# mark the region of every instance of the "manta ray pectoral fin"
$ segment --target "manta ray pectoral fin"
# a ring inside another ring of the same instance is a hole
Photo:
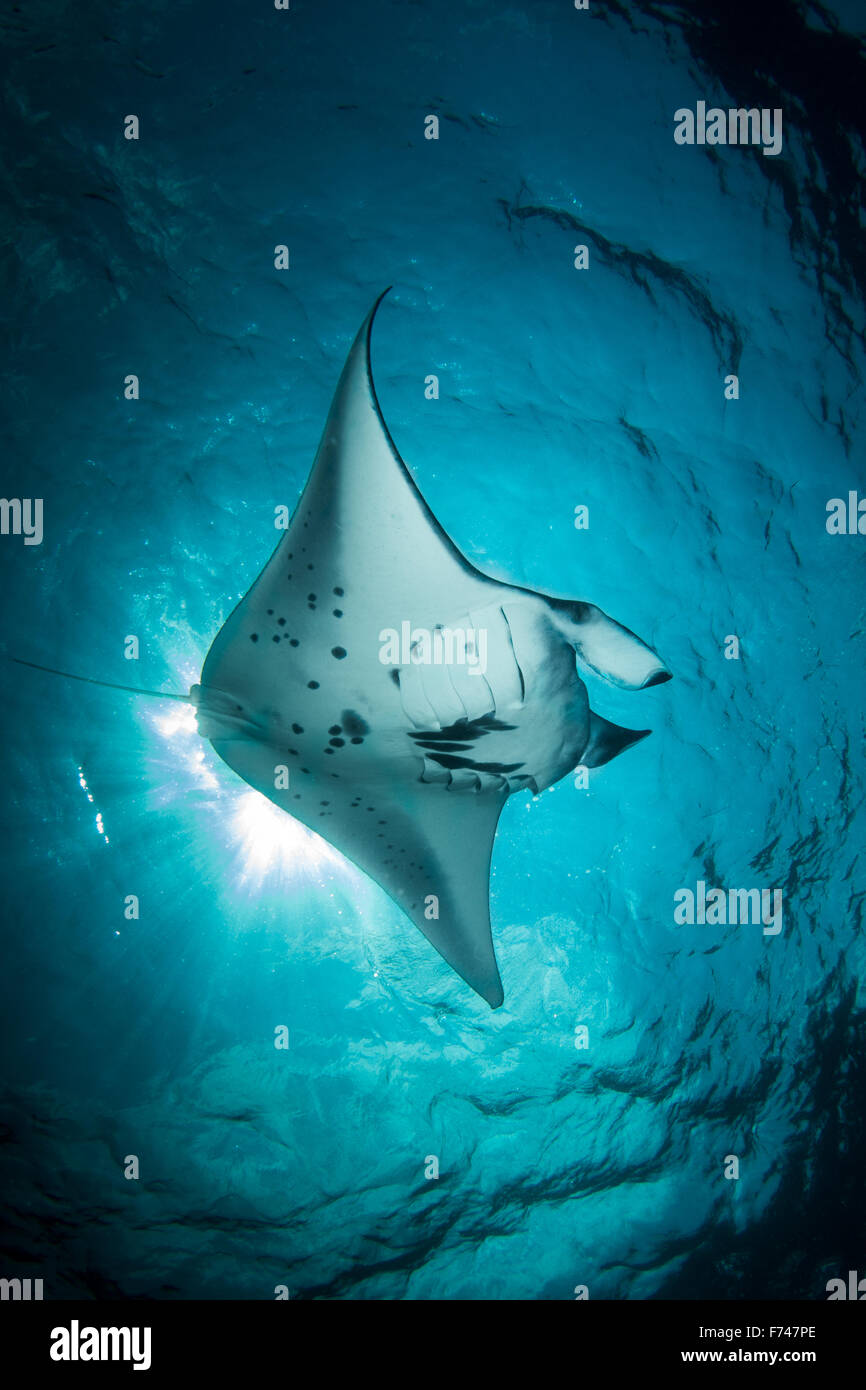
[[[293,762],[288,786],[275,787],[274,768],[283,761],[284,751],[265,740],[233,732],[211,740],[216,753],[249,785],[323,837],[388,893],[455,972],[495,1010],[504,998],[493,947],[489,911],[489,871],[497,820],[507,797],[507,787],[498,785],[465,794],[452,794],[448,786],[422,781],[419,759],[407,760],[407,780],[375,783],[339,777],[321,781]]]
[[[631,690],[643,689],[670,680],[672,674],[658,654],[630,630],[612,619],[594,605],[580,602],[568,603],[554,601],[551,605],[560,629],[572,644],[579,659],[594,672],[615,686]]]
[[[418,785],[414,802],[413,833],[421,838],[429,878],[425,896],[412,902],[403,883],[391,888],[385,885],[437,951],[476,993],[495,1010],[503,1003],[504,995],[492,941],[489,905],[489,870],[496,825],[508,791],[481,791],[468,797],[450,795],[442,788]]]
[[[650,730],[635,731],[616,725],[590,710],[590,725],[587,743],[579,763],[588,768],[594,768],[602,765],[650,734]]]

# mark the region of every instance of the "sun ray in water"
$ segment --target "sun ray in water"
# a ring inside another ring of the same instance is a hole
[[[242,888],[246,895],[275,893],[287,885],[333,886],[356,899],[364,884],[363,876],[329,843],[256,791],[239,783],[220,763],[222,778],[213,765],[219,761],[199,735],[194,707],[178,703],[165,710],[145,712],[146,725],[169,747],[171,758],[189,788],[214,794],[225,810],[223,822],[228,834],[228,847],[236,862],[235,888]]]

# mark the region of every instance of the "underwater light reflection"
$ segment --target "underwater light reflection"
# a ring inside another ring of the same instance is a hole
[[[232,819],[232,830],[244,864],[243,880],[248,882],[253,876],[261,881],[275,873],[286,878],[320,878],[323,868],[351,873],[345,859],[324,840],[271,802],[259,792],[250,789],[235,794],[236,803]]]
[[[355,872],[345,859],[323,839],[254,789],[230,785],[235,780],[229,771],[222,779],[209,764],[209,751],[198,732],[195,711],[192,705],[176,704],[166,711],[149,715],[150,726],[161,738],[171,745],[173,757],[197,789],[217,792],[221,801],[231,802],[225,821],[238,856],[239,880],[245,887],[264,888],[268,879],[276,882],[302,879],[321,883],[324,870],[331,878],[336,870],[345,880],[354,877]]]

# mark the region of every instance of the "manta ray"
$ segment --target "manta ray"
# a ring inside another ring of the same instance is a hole
[[[488,877],[497,822],[505,802],[515,791],[541,792],[577,766],[597,768],[651,732],[621,728],[592,711],[577,662],[620,689],[641,690],[670,679],[671,673],[654,649],[591,603],[560,598],[488,577],[465,558],[429,509],[388,432],[374,387],[370,347],[373,323],[386,289],[364,319],[343,367],[309,479],[287,529],[266,566],[214,638],[197,684],[182,698],[194,704],[199,732],[242,780],[319,835],[383,888],[451,967],[494,1010],[505,998],[491,938]],[[387,639],[394,633],[409,633],[408,647]],[[443,639],[463,633],[463,643]]]

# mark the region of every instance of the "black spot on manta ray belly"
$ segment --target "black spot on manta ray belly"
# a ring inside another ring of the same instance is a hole
[[[338,646],[331,649],[331,655],[338,660],[343,660],[347,655],[347,651],[342,647]]]
[[[369,724],[355,711],[351,709],[345,709],[341,715],[341,721],[342,729],[349,734],[357,737],[367,735],[370,731]]]

